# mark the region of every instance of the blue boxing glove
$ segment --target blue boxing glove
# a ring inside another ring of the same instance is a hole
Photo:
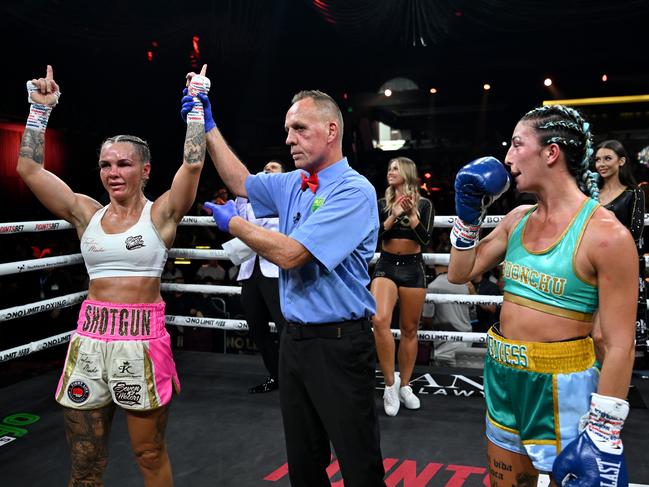
[[[503,193],[509,188],[510,180],[509,175],[503,164],[493,157],[488,156],[473,161],[461,168],[455,179],[455,199],[457,218],[451,233],[451,242],[453,246],[461,250],[469,249],[477,245],[480,227],[488,207]]]
[[[626,401],[616,398],[593,393],[587,423],[583,432],[561,452],[555,460],[552,474],[557,485],[564,487],[626,487],[628,483],[628,478],[622,443],[620,437],[620,432],[629,411],[629,406]]]
[[[232,200],[228,200],[226,203],[221,205],[210,202],[206,202],[203,204],[204,208],[211,210],[212,216],[218,227],[221,231],[229,233],[229,225],[232,218],[238,215],[235,204]]]

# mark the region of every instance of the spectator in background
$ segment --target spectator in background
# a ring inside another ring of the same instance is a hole
[[[253,257],[241,263],[237,279],[241,284],[242,288],[241,299],[243,306],[243,311],[251,334],[257,348],[261,354],[264,364],[269,375],[263,382],[249,389],[249,393],[261,393],[273,391],[279,387],[278,365],[279,361],[279,337],[285,324],[285,320],[280,307],[278,275],[279,267],[256,253]],[[279,218],[256,218],[251,205],[247,198],[237,197],[235,201],[238,215],[244,219],[262,228],[274,231],[279,231]],[[265,165],[263,173],[267,174],[284,173],[284,168],[281,162],[272,160]],[[271,333],[269,324],[270,320],[275,323],[278,334]]]
[[[430,244],[435,212],[431,201],[420,196],[416,164],[405,156],[390,160],[387,175],[388,186],[384,198],[378,199],[379,221],[380,256],[375,266],[370,289],[376,301],[376,313],[372,320],[380,368],[384,374],[385,387],[383,399],[385,413],[389,416],[396,416],[402,402],[406,408],[415,410],[420,408],[420,399],[413,393],[410,383],[418,352],[417,331],[426,294],[426,279],[421,250]],[[395,341],[391,331],[391,324],[397,300],[399,301],[399,326],[401,333],[397,356],[399,372],[395,372]]]
[[[213,193],[212,200],[213,202],[217,204],[225,204],[230,198],[230,194],[227,188],[223,187],[218,189],[217,190],[214,194]]]
[[[645,194],[637,185],[631,170],[632,161],[628,157],[624,147],[618,140],[607,140],[600,143],[596,148],[594,158],[595,168],[600,177],[599,185],[600,191],[598,200],[606,208],[614,213],[616,217],[631,233],[637,248],[639,256],[639,275],[644,277],[645,269],[645,260],[642,254],[645,205]],[[647,322],[647,292],[645,283],[640,281],[636,319],[636,344],[646,344],[648,339],[647,328],[641,325]],[[597,345],[601,339],[601,331],[596,318],[593,333]],[[602,357],[603,352],[598,345],[598,357]]]
[[[470,305],[457,303],[424,303],[422,315],[422,321],[425,328],[437,331],[466,332],[471,332],[470,311]],[[448,281],[448,267],[443,265],[435,265],[436,277],[427,287],[427,294],[458,294],[469,295],[469,287],[465,284],[453,284]],[[456,366],[455,353],[459,350],[472,347],[470,342],[459,342],[434,340],[434,365],[445,367],[452,367]]]
[[[201,265],[197,271],[195,275],[195,280],[201,282],[205,282],[206,278],[210,278],[215,284],[222,284],[225,280],[226,274],[226,270],[221,266],[217,260],[213,259],[206,262]]]
[[[478,276],[469,283],[469,290],[471,294],[490,296],[494,296],[503,295],[498,285],[498,277],[495,276],[499,274],[498,269],[494,269]],[[499,318],[500,306],[493,304],[475,304],[476,314],[476,321],[472,328],[474,332],[486,333],[489,328],[498,322]]]
[[[645,206],[644,193],[637,185],[631,170],[631,161],[628,157],[625,148],[618,140],[606,140],[597,146],[594,158],[595,168],[600,177],[599,185],[600,189],[598,201],[606,208],[612,211],[618,219],[631,233],[640,253],[642,245],[641,239],[644,227],[644,216]]]
[[[163,273],[162,272],[161,278],[162,282],[176,282],[177,277],[182,279],[183,275],[179,268],[176,266],[173,258],[171,258],[166,261]]]

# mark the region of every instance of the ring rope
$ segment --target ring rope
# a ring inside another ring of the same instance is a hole
[[[0,310],[0,322],[7,321],[28,316],[35,314],[60,308],[72,306],[84,300],[87,295],[87,290],[79,292],[39,301],[25,305],[16,306]]]
[[[68,342],[73,331],[69,331],[61,334],[36,341],[23,345],[2,351],[0,351],[0,363],[6,361],[25,356],[35,352],[40,351],[55,346],[63,344]]]
[[[50,257],[5,263],[0,264],[0,276],[61,267],[79,264],[83,263],[82,253]],[[230,260],[227,254],[224,250],[218,249],[173,248],[169,250],[169,256],[173,258],[183,258],[199,260]],[[441,253],[431,253],[429,254],[422,254],[425,263],[431,265],[448,265],[450,255]],[[370,260],[370,265],[375,263],[380,255],[379,253],[375,253],[374,257]]]
[[[83,291],[23,305],[0,309],[0,322],[6,321],[56,309],[72,306],[84,300],[87,295],[87,291]],[[497,305],[502,303],[502,296],[496,295],[437,294],[426,294],[425,302],[437,304],[453,303],[470,305],[477,304],[493,304]],[[179,291],[193,293],[214,294],[231,296],[241,294],[241,288],[237,286],[223,286],[217,285],[164,283],[160,286],[162,291]]]
[[[35,221],[13,222],[0,224],[0,234],[10,234],[26,232],[41,232],[45,231],[73,229],[75,227],[65,220],[47,220],[43,221]],[[217,226],[211,216],[185,216],[178,225],[185,226]],[[435,216],[434,221],[434,228],[452,228],[457,217],[455,216]],[[490,228],[494,227],[503,220],[504,215],[487,215],[482,224],[482,228]],[[644,225],[649,225],[649,213],[645,213]]]
[[[230,331],[245,331],[249,329],[246,320],[197,317],[169,315],[165,319],[166,324],[177,326],[197,327]],[[0,351],[0,363],[6,361],[21,357],[56,346],[67,343],[75,330],[64,333],[2,351]],[[458,332],[434,331],[430,330],[418,330],[417,334],[419,341],[428,342],[435,340],[471,343],[486,343],[487,333]],[[401,333],[399,329],[390,329],[394,339],[400,339]],[[275,323],[270,322],[271,332],[276,333]]]
[[[33,221],[11,222],[0,224],[0,234],[10,234],[28,232],[37,232],[74,229],[74,226],[65,220],[45,220],[43,221]],[[185,226],[217,226],[211,216],[185,216],[178,225]],[[435,216],[434,221],[434,226],[441,228],[451,228],[457,216]],[[486,217],[482,227],[494,227],[505,217],[495,215]],[[649,223],[649,213],[646,216],[647,223]]]

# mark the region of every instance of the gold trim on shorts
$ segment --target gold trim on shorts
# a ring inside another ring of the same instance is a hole
[[[57,401],[61,401],[70,381],[71,376],[76,367],[77,362],[81,345],[81,341],[78,337],[74,337],[70,345],[68,355],[64,372],[63,380],[61,384],[61,388],[57,397]]]
[[[149,398],[149,404],[152,410],[160,407],[156,393],[156,387],[155,379],[153,371],[153,365],[150,356],[149,351],[147,346],[143,344],[144,350],[144,371],[145,381],[147,385],[148,392]]]
[[[543,303],[527,298],[516,295],[505,291],[503,295],[503,300],[529,308],[553,315],[584,322],[591,322],[593,319],[593,313],[587,313],[566,309]]]
[[[487,356],[496,362],[511,368],[546,374],[565,374],[583,371],[593,366],[596,360],[593,340],[589,337],[574,340],[558,342],[529,342],[507,339],[498,334],[492,327],[487,334]]]

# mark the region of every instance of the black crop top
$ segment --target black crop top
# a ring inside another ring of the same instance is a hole
[[[616,198],[604,207],[613,212],[617,218],[631,233],[638,247],[643,232],[645,205],[644,194],[642,190],[638,188],[628,188]]]
[[[379,220],[380,222],[379,235],[379,239],[386,240],[394,238],[410,239],[423,246],[429,245],[431,241],[435,212],[432,202],[426,198],[420,198],[418,205],[419,219],[419,223],[413,228],[410,227],[407,218],[397,220],[389,230],[385,230],[384,223],[390,214],[390,210],[387,206],[385,198],[378,199]]]

